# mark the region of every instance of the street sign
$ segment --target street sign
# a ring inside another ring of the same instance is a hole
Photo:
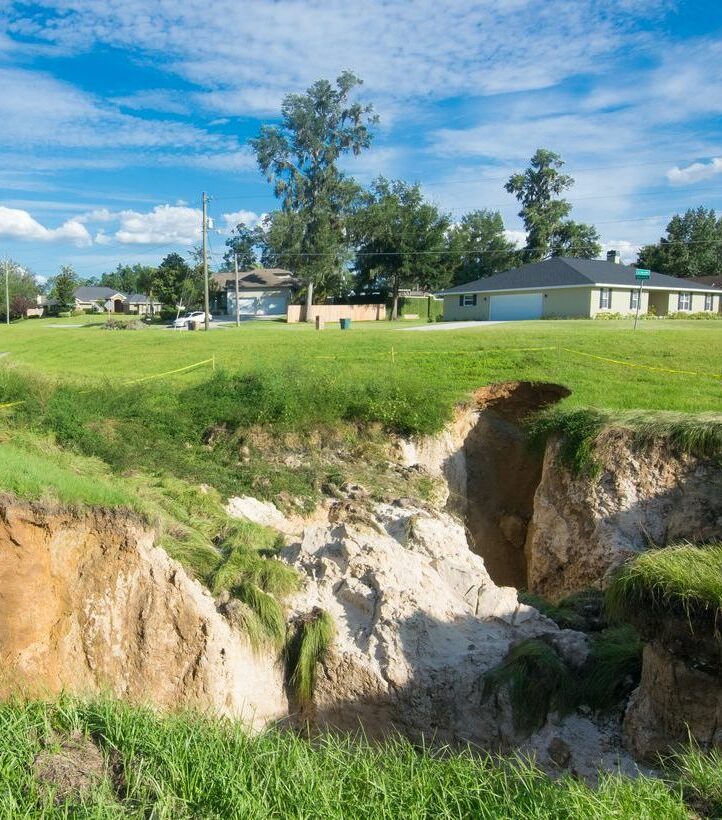
[[[650,279],[651,271],[647,269],[635,269],[635,277],[637,281],[642,281]]]

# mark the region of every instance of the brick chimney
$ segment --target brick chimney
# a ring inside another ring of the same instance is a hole
[[[621,259],[620,252],[616,250],[611,250],[607,252],[607,261],[616,264],[621,264]]]

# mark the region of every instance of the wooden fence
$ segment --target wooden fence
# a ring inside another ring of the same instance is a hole
[[[313,305],[310,310],[309,320],[314,321],[319,316],[323,322],[335,322],[343,318],[349,318],[353,321],[377,321],[384,320],[386,316],[385,304],[359,304],[357,305]],[[288,305],[287,322],[292,323],[300,322],[305,313],[305,305]]]

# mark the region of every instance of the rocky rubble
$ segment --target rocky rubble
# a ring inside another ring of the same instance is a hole
[[[337,628],[336,639],[319,675],[311,714],[301,715],[318,725],[351,730],[362,727],[368,735],[377,736],[397,730],[418,740],[422,735],[445,743],[465,740],[491,747],[505,743],[511,731],[508,714],[481,704],[481,676],[502,660],[515,640],[558,631],[556,625],[517,600],[516,589],[496,587],[487,574],[482,559],[469,551],[463,526],[450,516],[404,501],[397,505],[377,505],[373,512],[383,531],[344,523],[307,527],[302,540],[286,549],[283,557],[302,572],[307,580],[305,589],[290,601],[291,617],[321,606],[333,616]]]

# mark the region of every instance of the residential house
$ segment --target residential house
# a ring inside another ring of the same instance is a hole
[[[444,319],[449,320],[517,320],[561,317],[593,318],[601,312],[635,315],[638,305],[641,314],[651,311],[660,316],[675,312],[719,312],[722,293],[719,288],[654,272],[644,283],[641,292],[635,276],[636,267],[621,264],[619,254],[612,250],[604,261],[564,257],[555,257],[528,264],[440,292],[444,299]]]
[[[239,312],[242,317],[263,316],[285,316],[294,295],[301,285],[290,271],[281,269],[267,269],[259,268],[239,273]],[[235,317],[236,307],[235,273],[231,271],[215,274],[213,278],[217,289],[216,300],[217,310]]]
[[[99,312],[105,312],[120,313],[125,312],[125,307],[127,303],[127,299],[126,295],[111,288],[98,286],[81,286],[74,291],[75,305],[75,310],[91,310]]]
[[[108,287],[92,286],[80,286],[74,292],[75,305],[74,309],[80,311],[106,312],[113,313],[126,313],[140,315],[145,315],[159,312],[161,308],[160,302],[144,294],[125,294]],[[43,316],[57,307],[57,303],[50,299],[45,295],[37,295],[37,307],[31,308],[26,311],[26,316]]]

